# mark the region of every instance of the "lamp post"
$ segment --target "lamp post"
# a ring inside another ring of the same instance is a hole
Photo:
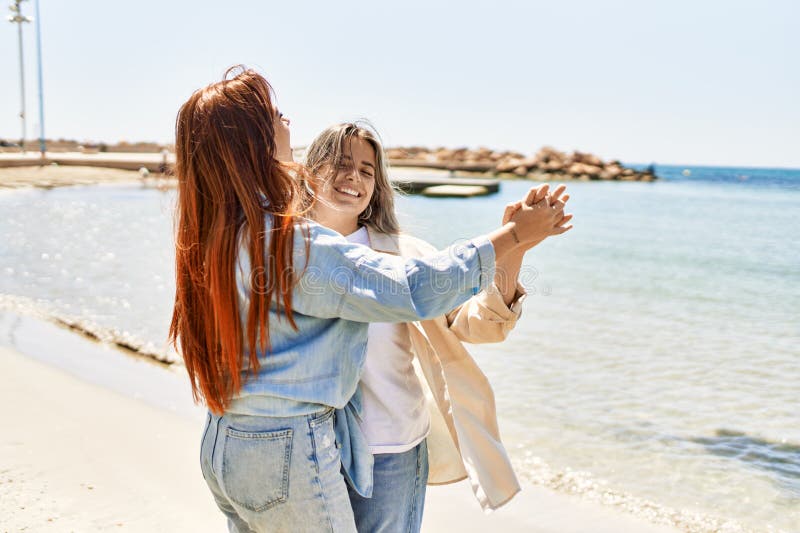
[[[32,18],[22,15],[21,10],[21,2],[26,0],[14,0],[14,4],[9,7],[13,14],[7,18],[12,23],[18,23],[19,55],[20,77],[21,103],[21,107],[20,114],[22,133],[20,145],[23,154],[25,150],[24,145],[26,135],[25,105],[24,61],[23,48],[22,27],[23,23],[31,22]]]
[[[45,132],[44,119],[43,90],[42,57],[41,34],[40,24],[41,20],[39,10],[39,0],[35,0],[35,14],[36,30],[37,52],[38,87],[40,130],[39,140],[40,154],[41,158],[45,158],[46,150]]]

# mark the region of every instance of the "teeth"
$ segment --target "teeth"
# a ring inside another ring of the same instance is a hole
[[[337,191],[346,194],[356,197],[359,197],[360,195],[358,192],[353,189],[349,188],[337,188]]]

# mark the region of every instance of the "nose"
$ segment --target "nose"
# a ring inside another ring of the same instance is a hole
[[[350,181],[355,182],[360,182],[361,180],[360,174],[357,169],[353,168],[351,171],[346,174],[346,178]]]

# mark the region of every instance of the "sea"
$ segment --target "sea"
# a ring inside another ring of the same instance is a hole
[[[504,343],[469,346],[494,387],[501,431],[523,485],[543,485],[688,531],[800,531],[800,170],[656,165],[657,182],[567,182],[574,230],[544,241],[526,255],[520,279],[528,291],[521,320]],[[146,354],[180,363],[165,343],[173,300],[173,228],[174,190],[132,185],[102,185],[45,189],[23,189],[0,192],[0,311],[59,317],[103,339],[120,340]],[[498,194],[470,199],[436,199],[419,196],[399,196],[397,206],[403,229],[440,247],[492,230],[499,224],[504,204],[521,198],[535,182],[504,180]]]

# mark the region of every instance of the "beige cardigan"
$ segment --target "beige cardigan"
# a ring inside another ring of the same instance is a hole
[[[493,390],[486,377],[461,342],[479,343],[498,342],[504,340],[520,316],[522,302],[527,294],[519,284],[516,299],[509,310],[495,286],[478,294],[445,316],[408,324],[409,335],[416,358],[415,365],[426,393],[431,420],[431,430],[427,440],[429,456],[429,484],[447,484],[469,478],[473,490],[483,509],[495,509],[507,503],[521,488],[499,435]],[[436,251],[431,245],[408,235],[387,235],[368,228],[371,247],[377,251],[409,257],[419,257]]]

